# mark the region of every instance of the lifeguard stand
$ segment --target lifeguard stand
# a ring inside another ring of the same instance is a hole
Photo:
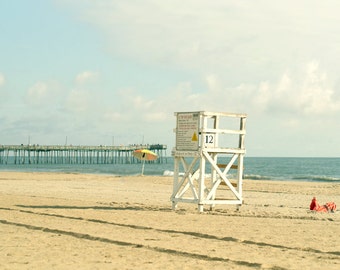
[[[179,202],[198,204],[198,212],[204,212],[204,205],[210,205],[210,210],[216,205],[225,205],[236,204],[238,209],[242,204],[243,200],[242,195],[243,163],[245,152],[244,138],[246,133],[245,126],[247,115],[231,113],[198,111],[199,112],[176,112],[175,115],[177,119],[176,131],[176,145],[172,152],[174,159],[174,173],[173,192],[171,197],[172,207],[175,211]],[[233,169],[235,173],[231,173]]]

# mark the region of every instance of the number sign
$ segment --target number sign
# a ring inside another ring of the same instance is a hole
[[[205,146],[208,147],[214,147],[215,141],[215,134],[205,134],[204,141]]]

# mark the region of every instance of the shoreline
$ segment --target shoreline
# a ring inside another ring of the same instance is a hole
[[[196,204],[179,203],[177,211],[171,210],[172,176],[116,176],[75,173],[43,172],[1,172],[0,174],[0,232],[1,250],[4,255],[0,259],[0,266],[5,269],[34,269],[41,268],[64,269],[179,269],[195,267],[199,269],[338,269],[340,264],[340,245],[338,239],[338,230],[340,223],[340,213],[315,213],[309,210],[309,205],[313,196],[317,197],[319,202],[335,201],[339,207],[340,201],[340,185],[335,183],[245,180],[243,187],[244,203],[237,212],[235,206],[216,206],[212,212],[206,209],[204,213],[198,213]]]
[[[290,179],[280,178],[272,178],[265,176],[250,175],[246,175],[243,181],[260,181],[277,182],[281,182],[314,183],[329,183],[340,184],[340,178],[317,176],[311,177],[308,179],[304,177]],[[140,173],[130,174],[116,174],[109,172],[88,172],[74,171],[52,170],[18,170],[4,169],[0,168],[0,173],[41,173],[74,174],[80,174],[104,176],[121,177],[137,177],[142,175]],[[160,174],[149,174],[144,176],[157,177],[168,177],[173,178],[173,175],[167,170]]]

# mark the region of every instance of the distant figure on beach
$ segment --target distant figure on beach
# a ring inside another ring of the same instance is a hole
[[[332,213],[336,211],[336,204],[333,202],[328,202],[324,205],[319,205],[316,198],[314,196],[313,198],[310,205],[310,210],[318,212],[332,212]]]

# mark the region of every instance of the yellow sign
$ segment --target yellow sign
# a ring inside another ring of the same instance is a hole
[[[196,133],[195,131],[192,137],[192,141],[198,141],[198,138]]]

